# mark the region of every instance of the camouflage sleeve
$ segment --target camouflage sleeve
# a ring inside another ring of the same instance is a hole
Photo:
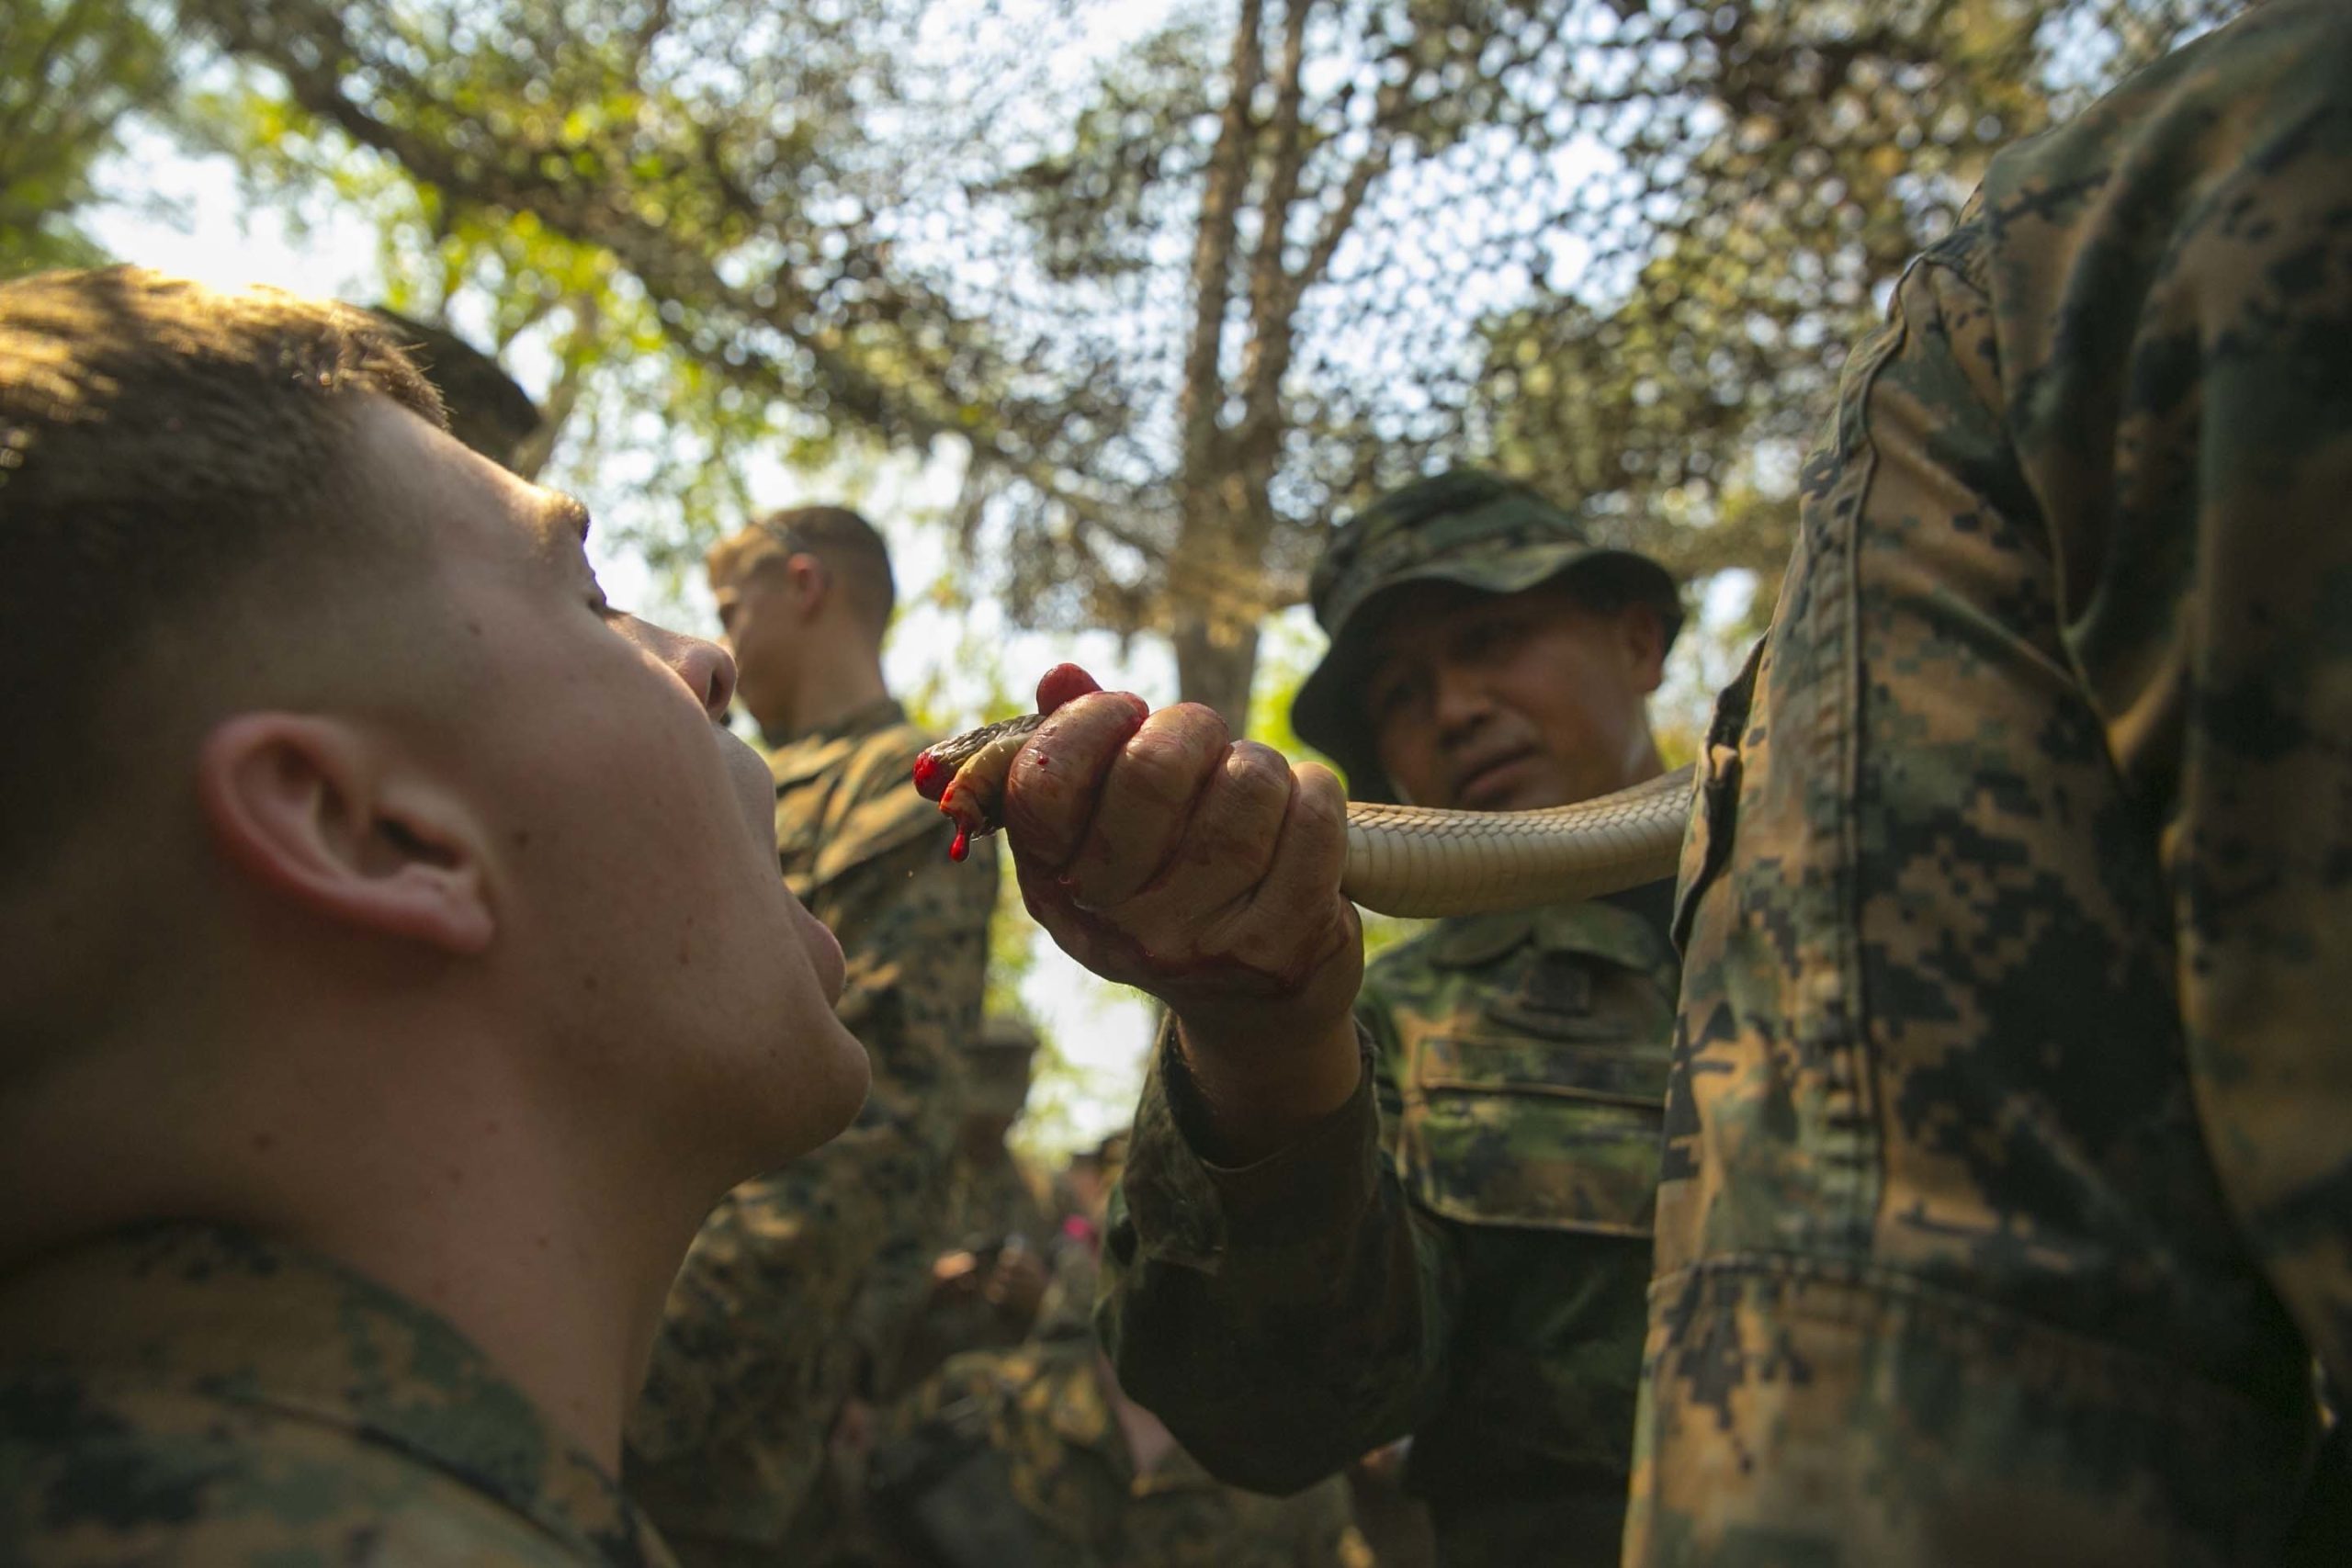
[[[1460,1271],[1442,1226],[1410,1204],[1381,1150],[1375,1089],[1385,1056],[1366,1010],[1358,1012],[1369,1067],[1355,1097],[1293,1147],[1242,1169],[1210,1167],[1184,1128],[1199,1112],[1170,1033],[1157,1047],[1104,1247],[1105,1285],[1097,1322],[1124,1385],[1217,1477],[1259,1491],[1294,1493],[1413,1427],[1440,1399]]]
[[[1005,1396],[1006,1375],[1002,1367],[1004,1353],[982,1351],[955,1356],[899,1400],[888,1404],[876,1419],[876,1446],[878,1450],[907,1441],[945,1412],[968,1406],[989,1409]]]
[[[2169,80],[2163,97],[2111,133],[2111,174],[2093,202],[2061,144],[2019,158],[1987,183],[1999,254],[2026,258],[1999,281],[2019,303],[2002,311],[2002,349],[2025,473],[2052,517],[2066,606],[2065,637],[2123,778],[2146,808],[2171,894],[2181,1006],[2206,1143],[2247,1243],[2339,1386],[2352,1386],[2352,1057],[2342,1031],[2352,1006],[2352,24],[2340,6],[2308,1],[2265,7],[2232,29],[2232,47]]]

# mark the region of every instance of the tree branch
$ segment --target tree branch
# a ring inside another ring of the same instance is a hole
[[[1283,37],[1276,78],[1276,104],[1266,136],[1271,163],[1260,206],[1262,220],[1251,263],[1250,291],[1250,344],[1242,376],[1245,398],[1252,408],[1272,391],[1266,376],[1270,355],[1287,363],[1288,352],[1269,341],[1271,336],[1287,337],[1294,293],[1287,288],[1283,261],[1290,215],[1297,201],[1306,151],[1302,128],[1304,97],[1303,76],[1306,35],[1314,0],[1286,0]]]
[[[1191,271],[1194,308],[1181,392],[1183,468],[1187,473],[1205,474],[1216,467],[1217,414],[1224,389],[1220,370],[1224,320],[1228,301],[1238,214],[1253,150],[1250,102],[1262,78],[1263,62],[1261,38],[1263,0],[1240,0],[1228,68],[1228,91],[1205,181]]]

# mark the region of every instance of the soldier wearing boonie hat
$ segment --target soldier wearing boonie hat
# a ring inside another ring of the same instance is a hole
[[[1397,798],[1378,760],[1363,703],[1363,683],[1383,621],[1420,585],[1450,581],[1498,595],[1516,593],[1561,578],[1587,603],[1608,608],[1637,598],[1655,604],[1669,649],[1684,619],[1676,583],[1663,567],[1637,553],[1592,544],[1583,522],[1526,486],[1478,469],[1459,468],[1414,483],[1366,506],[1337,532],[1311,575],[1308,599],[1330,649],[1297,691],[1291,714],[1294,731],[1342,765],[1353,798],[1383,802]]]
[[[1442,1562],[1463,1564],[1614,1563],[1627,1487],[1677,966],[1667,937],[1669,884],[1608,900],[1444,920],[1371,964],[1354,1007],[1371,1088],[1291,1145],[1239,1172],[1212,1167],[1192,1141],[1203,1110],[1171,1098],[1165,1064],[1147,1086],[1123,1193],[1128,1212],[1184,1214],[1172,1245],[1113,1213],[1105,1316],[1122,1374],[1219,1475],[1265,1490],[1295,1489],[1409,1433],[1406,1487],[1429,1501]],[[1595,545],[1577,515],[1498,476],[1460,469],[1380,499],[1338,532],[1313,577],[1311,596],[1332,648],[1296,695],[1293,727],[1342,765],[1357,798],[1496,809],[1559,806],[1660,773],[1645,706],[1683,615],[1671,576],[1642,555]]]

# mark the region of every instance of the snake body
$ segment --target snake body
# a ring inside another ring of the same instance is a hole
[[[1686,767],[1620,792],[1568,806],[1525,812],[1478,812],[1352,802],[1347,807],[1348,847],[1341,890],[1354,902],[1381,913],[1414,919],[1485,912],[1600,897],[1675,874],[1692,789],[1692,769]],[[998,828],[997,811],[1013,756],[1042,720],[1033,714],[955,737],[924,751],[914,766],[917,787],[957,823],[957,844]]]
[[[1348,848],[1341,889],[1356,903],[1383,913],[1417,919],[1483,912],[1597,897],[1675,874],[1691,796],[1693,771],[1688,766],[1625,790],[1565,807],[1521,812],[1479,812],[1351,802],[1347,807]]]

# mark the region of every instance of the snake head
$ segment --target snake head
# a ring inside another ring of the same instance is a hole
[[[951,850],[952,858],[963,860],[971,838],[990,834],[1001,827],[1001,807],[1012,759],[1042,720],[1040,716],[1033,714],[953,737],[920,752],[912,768],[916,790],[955,821],[957,830]]]
[[[915,758],[912,770],[913,782],[918,794],[924,799],[938,803],[952,781],[955,770],[953,765],[941,760],[935,748],[927,748]]]

